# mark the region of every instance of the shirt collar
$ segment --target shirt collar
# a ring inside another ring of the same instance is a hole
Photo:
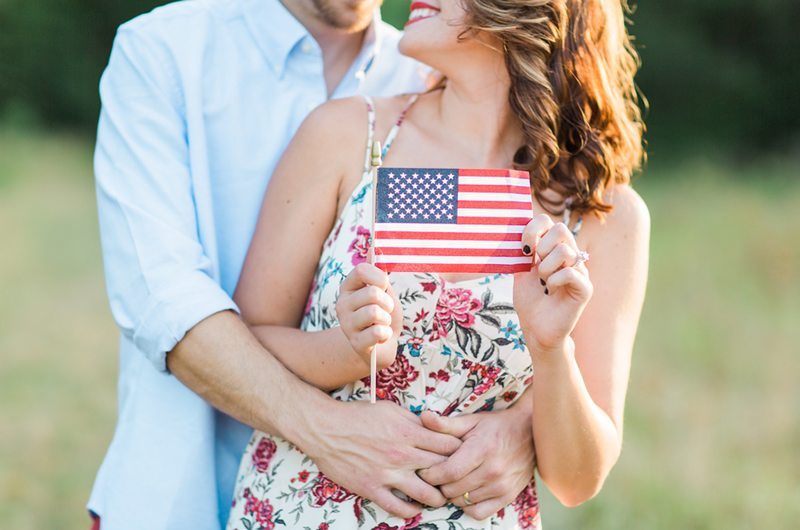
[[[297,44],[305,37],[312,38],[306,29],[284,6],[279,0],[244,0],[243,9],[246,23],[258,46],[277,75],[282,78],[289,55]],[[383,26],[380,14],[380,9],[376,8],[371,25],[367,30],[362,50],[358,57],[357,61],[361,61],[359,71],[364,75],[369,68],[383,41],[386,30]]]

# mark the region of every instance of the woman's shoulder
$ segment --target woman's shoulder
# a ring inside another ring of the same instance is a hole
[[[336,149],[345,145],[353,146],[355,142],[366,142],[369,121],[368,114],[371,109],[375,117],[376,134],[380,135],[384,129],[390,128],[408,100],[408,96],[400,96],[373,98],[367,98],[363,96],[353,96],[326,101],[311,111],[302,124],[300,130],[302,135],[325,139],[325,148]]]
[[[605,245],[613,242],[615,247],[622,245],[629,246],[646,245],[649,240],[650,226],[650,212],[644,200],[636,190],[628,184],[615,184],[604,193],[604,201],[612,207],[611,212],[607,213],[602,220],[595,215],[583,214],[583,227],[581,232],[586,238],[591,246]]]

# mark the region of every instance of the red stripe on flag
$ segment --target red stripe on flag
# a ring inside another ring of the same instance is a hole
[[[529,187],[521,186],[495,185],[483,185],[461,184],[457,187],[459,192],[495,193],[506,193],[530,195],[531,191]]]
[[[522,210],[530,208],[530,203],[523,202],[501,201],[458,201],[458,208],[474,208],[497,209],[509,209]]]
[[[510,273],[527,272],[531,270],[531,264],[526,263],[509,265],[499,264],[430,264],[398,263],[377,263],[376,267],[386,272],[426,272],[449,273],[483,273],[487,274],[502,273]]]
[[[402,255],[456,256],[471,256],[494,257],[525,257],[520,249],[484,249],[462,248],[457,249],[447,248],[411,248],[389,247],[382,247],[377,250],[377,255],[385,256]]]
[[[450,232],[412,232],[384,231],[378,230],[375,234],[376,246],[380,248],[381,240],[392,239],[409,239],[432,240],[471,240],[494,241],[521,241],[521,233],[472,233]]]
[[[511,218],[495,217],[463,217],[459,216],[456,224],[487,225],[527,225],[531,220],[531,218],[519,218],[515,217]]]
[[[459,169],[459,176],[472,176],[503,177],[524,179],[529,182],[530,180],[529,172],[514,170],[504,170],[482,169]]]

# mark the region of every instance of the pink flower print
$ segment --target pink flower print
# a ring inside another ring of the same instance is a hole
[[[415,381],[419,377],[419,372],[412,367],[405,355],[398,354],[393,364],[377,373],[376,384],[376,394],[379,399],[389,399],[396,402],[400,402],[394,394],[394,390],[404,390],[408,388],[411,382]],[[369,377],[361,379],[363,383],[368,386],[370,382]]]
[[[372,530],[399,530],[397,526],[391,526],[387,523],[382,521],[379,525],[375,526]]]
[[[486,367],[482,366],[480,372],[481,378],[480,383],[474,388],[473,394],[478,396],[483,394],[491,388],[495,383],[501,371],[499,367],[495,366]]]
[[[517,497],[513,503],[513,506],[517,512],[518,516],[518,522],[521,528],[531,528],[537,526],[539,519],[539,506],[536,494],[532,484],[529,484]]]
[[[366,228],[362,226],[358,226],[356,231],[357,235],[348,247],[348,251],[353,253],[351,261],[354,266],[364,262],[366,262],[369,248],[370,236],[370,231]]]
[[[404,525],[401,530],[411,530],[416,527],[420,524],[422,520],[422,514],[418,514],[411,518],[405,519]]]
[[[264,473],[268,470],[270,462],[277,449],[276,443],[271,439],[267,437],[262,437],[258,444],[255,451],[253,452],[252,459],[253,464],[259,473]]]
[[[332,481],[320,473],[314,486],[311,491],[314,497],[314,502],[315,506],[321,507],[328,501],[340,503],[355,496],[355,495]]]
[[[478,299],[472,297],[472,291],[461,288],[452,288],[450,289],[444,289],[437,302],[436,310],[433,321],[433,334],[437,337],[446,337],[453,324],[457,325],[464,328],[469,328],[473,326],[475,322],[475,312],[479,311],[483,306],[482,302]]]
[[[430,373],[430,377],[435,380],[445,382],[449,381],[450,377],[450,375],[446,370],[442,369],[441,369],[436,372],[434,372]]]
[[[518,393],[515,391],[507,391],[502,395],[502,399],[507,402],[510,402],[514,400]]]
[[[434,282],[420,282],[420,286],[422,287],[423,292],[434,293],[436,289],[436,285],[438,285]]]
[[[265,530],[271,530],[276,526],[272,520],[274,509],[268,500],[265,499],[259,502],[257,508],[254,513],[257,522],[260,523]]]

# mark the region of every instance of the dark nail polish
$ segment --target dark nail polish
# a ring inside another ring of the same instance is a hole
[[[547,287],[545,287],[544,292],[545,295],[549,295],[549,291]]]
[[[529,245],[524,245],[522,250],[524,255],[530,255],[531,253],[531,249]]]
[[[540,278],[540,282],[542,286],[546,286],[546,284],[545,280]]]

